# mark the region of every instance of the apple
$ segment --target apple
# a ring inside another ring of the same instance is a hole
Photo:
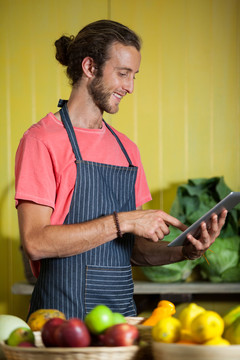
[[[0,341],[4,341],[7,340],[11,332],[17,328],[21,327],[30,328],[26,322],[20,318],[13,315],[9,315],[3,314],[1,315],[0,316]]]
[[[25,342],[29,342],[33,344],[34,344],[35,340],[34,335],[31,329],[23,327],[19,327],[11,332],[7,340],[7,344],[11,346],[18,346],[20,343]]]
[[[51,318],[45,323],[41,331],[41,335],[43,344],[47,347],[52,347],[57,346],[57,343],[55,339],[55,331],[65,320],[61,318]]]
[[[109,327],[113,325],[113,313],[111,309],[105,305],[100,304],[93,308],[86,316],[84,320],[87,327],[91,333],[97,335],[102,333]]]
[[[112,325],[123,323],[126,323],[126,319],[125,318],[122,314],[117,312],[113,312],[113,321]]]
[[[91,337],[88,329],[84,322],[80,319],[76,318],[72,318],[70,319],[65,321],[57,327],[55,331],[55,335],[54,335],[58,346],[63,347],[85,347],[89,346],[91,341]]]
[[[121,323],[123,324],[117,324],[110,327],[105,331],[103,339],[103,342],[105,346],[129,346],[134,344],[137,340],[139,336],[139,334],[138,330],[136,326],[125,323]]]
[[[18,347],[34,347],[36,346],[32,343],[28,341],[24,341],[26,342],[22,342],[18,344]]]

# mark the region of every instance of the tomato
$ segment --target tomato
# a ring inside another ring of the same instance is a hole
[[[95,334],[97,335],[102,333],[109,327],[113,325],[113,313],[110,308],[104,305],[98,305],[90,311],[86,316],[84,320],[86,325],[91,333]]]

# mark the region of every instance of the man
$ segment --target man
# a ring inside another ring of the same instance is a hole
[[[128,28],[114,21],[102,20],[88,25],[81,30],[76,37],[62,37],[56,41],[56,57],[59,62],[67,67],[67,73],[72,83],[72,90],[68,101],[60,101],[61,110],[54,114],[50,113],[26,132],[21,140],[16,157],[16,203],[18,211],[20,234],[24,248],[32,263],[34,271],[38,279],[33,292],[29,314],[40,308],[55,308],[64,312],[68,318],[73,317],[83,318],[95,305],[102,303],[126,316],[136,316],[136,311],[133,296],[133,287],[131,264],[140,265],[160,265],[188,259],[194,259],[202,255],[214,241],[219,234],[225,220],[226,212],[222,213],[220,219],[213,217],[210,230],[206,230],[206,224],[202,224],[201,238],[197,240],[189,235],[189,244],[183,247],[167,248],[165,242],[158,241],[169,233],[168,225],[172,225],[182,230],[187,228],[180,221],[160,210],[142,210],[142,205],[151,199],[137,147],[125,136],[105,123],[103,119],[103,112],[116,113],[123,96],[133,93],[135,76],[139,71],[141,57],[140,52],[141,43],[139,37]]]

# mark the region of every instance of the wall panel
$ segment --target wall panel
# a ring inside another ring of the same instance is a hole
[[[115,115],[105,115],[105,119],[127,135],[138,144],[153,199],[146,207],[161,208],[168,211],[175,196],[177,186],[190,178],[201,177],[224,176],[227,183],[233,190],[240,192],[240,0],[124,0],[120,2],[116,0],[67,0],[1,0],[0,5],[1,16],[0,31],[0,93],[2,116],[0,128],[1,133],[0,222],[0,269],[1,273],[0,296],[0,313],[9,312],[25,317],[29,299],[12,295],[10,289],[12,284],[24,278],[21,257],[19,251],[19,240],[16,209],[14,207],[14,157],[20,138],[26,129],[50,111],[56,111],[58,97],[68,98],[70,88],[63,69],[54,58],[54,41],[64,33],[76,34],[81,27],[92,21],[103,18],[110,18],[128,25],[138,32],[143,39],[142,60],[140,71],[135,80],[135,93],[122,100],[119,113]]]

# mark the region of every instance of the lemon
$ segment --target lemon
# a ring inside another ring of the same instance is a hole
[[[194,318],[191,324],[191,331],[193,340],[199,343],[202,343],[207,341],[216,337],[220,337],[223,333],[224,329],[224,322],[222,318],[219,314],[214,311],[204,311]]]
[[[229,326],[239,317],[240,317],[240,305],[239,305],[235,307],[230,310],[223,318],[225,324],[225,328]]]
[[[201,313],[205,311],[206,310],[202,307],[194,303],[191,303],[185,307],[179,314],[178,319],[180,320],[182,327],[182,329],[189,330],[191,329],[191,324],[194,318]]]
[[[224,338],[225,338],[232,344],[240,344],[240,317],[238,317],[232,324],[225,329],[224,334]]]
[[[180,321],[176,318],[175,318],[171,316],[166,318],[162,319],[153,327],[152,332],[152,336],[155,341],[159,342],[170,343],[177,342],[180,338],[181,329],[181,325]]]
[[[192,336],[190,331],[185,329],[181,328],[180,335],[180,340],[183,341],[192,341]]]
[[[207,341],[202,344],[204,345],[213,345],[226,346],[230,345],[230,342],[227,340],[219,336],[220,337],[216,337]]]

